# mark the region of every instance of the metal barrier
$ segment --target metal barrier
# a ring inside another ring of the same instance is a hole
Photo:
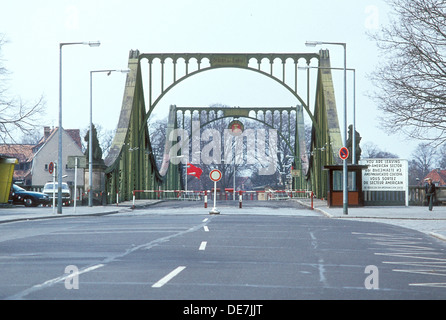
[[[202,199],[207,191],[199,191],[187,190],[189,191],[181,190],[133,190],[133,203],[132,208],[134,208],[136,199],[136,193],[154,193],[156,194],[155,198],[157,199],[172,200],[176,200],[180,199],[187,200],[185,199],[198,201]]]
[[[238,196],[239,208],[242,208],[242,204],[243,200],[277,201],[295,198],[310,198],[311,205],[310,206],[311,210],[313,210],[313,202],[314,194],[312,191],[304,190],[269,190],[267,191],[238,191]],[[199,191],[187,190],[189,191],[181,190],[133,190],[133,200],[132,209],[135,209],[136,193],[155,193],[157,199],[177,199],[201,201],[204,200],[204,208],[207,208],[208,193],[214,192],[210,190]],[[233,201],[235,201],[235,193],[226,191],[225,194],[219,193],[219,200],[230,200],[228,197],[230,193],[234,195]]]

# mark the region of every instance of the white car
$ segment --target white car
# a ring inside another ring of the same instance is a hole
[[[53,202],[53,188],[55,188],[54,192],[56,201],[55,202],[57,205],[58,193],[58,184],[57,182],[53,184],[52,182],[47,182],[49,183],[46,183],[43,189],[43,193],[47,194],[49,196],[51,205]],[[67,183],[62,183],[62,204],[65,205],[69,206],[71,203],[71,192]]]

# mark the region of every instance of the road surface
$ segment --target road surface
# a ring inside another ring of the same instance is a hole
[[[202,203],[178,201],[164,203],[131,212],[102,216],[73,217],[6,223],[0,225],[0,299],[141,299],[182,300],[287,300],[310,299],[446,299],[446,248],[443,242],[416,231],[387,224],[326,218],[291,201],[264,202],[260,207],[258,203],[247,204],[241,209],[233,202],[220,203],[221,215],[209,215]]]

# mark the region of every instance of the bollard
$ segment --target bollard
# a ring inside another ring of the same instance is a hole
[[[132,209],[135,209],[135,191],[133,191],[133,200]]]
[[[205,190],[204,193],[204,208],[207,208],[207,190]]]
[[[239,208],[242,208],[242,191],[239,191]]]
[[[313,200],[314,196],[313,191],[311,191],[311,210],[315,209],[314,208],[313,204]]]

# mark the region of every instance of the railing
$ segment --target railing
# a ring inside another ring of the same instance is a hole
[[[405,191],[364,191],[364,206],[391,205],[405,205]],[[410,186],[408,193],[408,202],[410,206],[421,206],[426,205],[426,199],[425,190],[424,186]],[[434,201],[435,205],[446,205],[446,187],[436,187],[436,198]]]
[[[313,209],[313,201],[314,195],[312,191],[304,190],[270,190],[266,191],[238,191],[235,193],[232,191],[217,192],[217,200],[230,200],[239,201],[239,206],[241,209],[243,200],[251,201],[255,200],[266,201],[274,201],[285,200],[293,198],[311,198],[311,209]],[[139,193],[144,193],[155,194],[154,199],[167,200],[185,200],[204,201],[205,209],[207,206],[208,195],[213,194],[213,190],[198,191],[188,190],[189,191],[181,190],[133,190],[133,203],[132,207],[135,208],[136,194]],[[119,195],[117,193],[117,200],[119,199]],[[118,206],[119,201],[117,201]]]
[[[411,186],[410,188],[409,186],[409,204],[412,205],[425,205],[426,199],[425,190],[424,186],[420,187],[415,186]],[[438,205],[446,205],[446,187],[436,187],[436,195],[435,204]]]

